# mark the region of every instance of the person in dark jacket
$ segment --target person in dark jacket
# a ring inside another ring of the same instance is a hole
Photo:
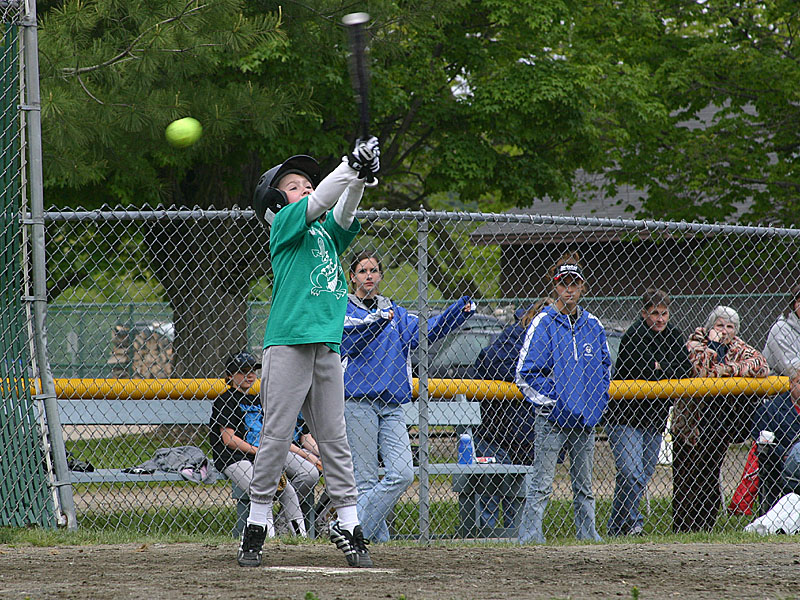
[[[605,428],[614,458],[616,469],[615,487],[611,513],[607,528],[609,536],[639,535],[643,532],[644,518],[638,507],[650,479],[654,473],[671,403],[670,398],[620,399],[611,398],[605,416]],[[643,294],[641,316],[627,330],[621,341],[616,367],[616,380],[652,380],[684,378],[691,375],[692,367],[682,333],[669,324],[671,299],[665,291],[651,288]]]
[[[497,463],[530,465],[533,461],[534,427],[535,412],[531,403],[524,400],[499,399],[488,396],[479,399],[481,408],[482,422],[474,431],[475,450],[478,456],[494,457]],[[516,321],[508,325],[492,343],[482,350],[468,373],[468,378],[515,382],[516,368],[526,329],[534,317],[546,306],[552,304],[552,298],[546,297],[527,307],[520,308],[515,313]],[[496,527],[500,521],[500,508],[502,504],[504,525],[510,526],[519,510],[521,503],[516,495],[507,497],[487,489],[480,497],[480,523],[482,527]]]
[[[257,372],[262,364],[250,352],[240,352],[226,360],[225,376],[229,388],[215,399],[209,423],[209,437],[216,469],[224,474],[241,489],[248,489],[252,478],[254,457],[259,446],[263,424],[263,411],[259,396],[248,393],[258,378]],[[306,527],[295,487],[282,476],[276,496],[280,502],[280,522],[285,523],[290,534],[306,536]]]

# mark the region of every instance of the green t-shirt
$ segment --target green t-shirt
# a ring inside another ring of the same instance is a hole
[[[264,346],[325,343],[338,354],[341,342],[347,303],[347,285],[344,273],[338,258],[353,240],[361,227],[356,219],[347,231],[338,225],[330,212],[323,222],[316,221],[306,225],[307,197],[282,209],[275,215],[270,234],[270,250],[273,275],[272,303],[265,333]]]

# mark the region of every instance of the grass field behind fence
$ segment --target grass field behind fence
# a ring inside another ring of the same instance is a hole
[[[78,515],[80,530],[98,532],[109,530],[130,535],[181,536],[204,535],[230,537],[234,528],[236,517],[234,506],[191,507],[102,511],[87,511]],[[545,520],[544,529],[549,543],[565,544],[576,541],[573,523],[571,500],[555,500],[549,504]],[[449,539],[457,537],[458,518],[458,506],[456,501],[432,501],[430,513],[430,533],[432,539]],[[407,500],[396,505],[392,522],[392,533],[397,539],[414,540],[420,538],[418,503]],[[659,498],[651,501],[651,513],[645,517],[645,534],[655,536],[671,536],[671,499]],[[740,533],[753,517],[739,516],[719,520],[712,533],[703,535],[726,535]],[[606,525],[611,507],[610,501],[597,501],[597,528],[602,537],[606,538]]]
[[[95,531],[109,530],[152,535],[191,535],[200,534],[230,536],[236,520],[234,503],[230,495],[230,482],[222,481],[212,485],[188,482],[150,482],[115,484],[75,484],[75,493],[84,501],[78,512],[79,528]],[[158,448],[167,446],[192,445],[200,447],[207,456],[211,456],[206,427],[175,427],[164,427],[145,433],[130,433],[94,439],[80,439],[67,442],[67,447],[75,458],[90,462],[97,468],[118,468],[138,465],[150,459]],[[571,498],[552,498],[546,514],[545,533],[549,542],[564,543],[575,540]],[[430,507],[430,535],[432,539],[457,538],[458,505],[455,500],[432,497]],[[416,539],[420,536],[418,502],[412,494],[396,505],[392,521],[392,533],[399,539]],[[645,515],[645,533],[655,535],[671,535],[671,497],[656,496],[650,499],[650,513]],[[752,520],[752,516],[732,517],[722,512],[714,531],[723,534],[739,531]],[[611,507],[610,496],[597,497],[596,518],[598,531],[604,538]],[[446,476],[430,477],[430,485],[435,497],[435,490],[451,490],[451,480]],[[165,508],[163,497],[156,501],[150,499],[175,492],[175,503]],[[449,456],[431,456],[435,462],[453,460]]]

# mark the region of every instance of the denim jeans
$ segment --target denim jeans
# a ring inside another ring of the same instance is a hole
[[[644,518],[640,511],[640,503],[647,485],[655,470],[663,434],[654,430],[638,428],[620,424],[610,424],[605,428],[614,458],[616,469],[615,486],[611,514],[608,524],[608,534],[613,536],[624,535],[643,527]]]
[[[389,532],[386,520],[396,503],[414,480],[411,447],[402,406],[379,401],[357,400],[348,399],[345,403],[345,413],[347,436],[351,449],[358,496],[357,506],[360,524],[365,538],[375,542],[389,542]],[[385,473],[383,478],[379,478],[379,453],[383,461]]]
[[[562,447],[566,446],[570,459],[570,474],[573,497],[574,518],[577,538],[582,540],[602,541],[596,530],[595,519],[595,500],[592,488],[592,475],[594,459],[595,433],[593,429],[571,428],[564,428],[548,420],[546,415],[539,412],[535,420],[535,433],[533,470],[526,495],[526,501],[521,517],[519,532],[519,543],[545,543],[546,539],[543,533],[543,521],[546,508],[552,494],[557,462]]]
[[[515,517],[521,506],[520,500],[516,497],[508,497],[498,493],[491,493],[492,489],[487,491],[479,497],[480,527],[496,527],[500,520],[500,508],[502,504],[504,527],[512,527]],[[494,444],[475,438],[476,456],[493,456],[498,464],[514,464],[504,449]]]

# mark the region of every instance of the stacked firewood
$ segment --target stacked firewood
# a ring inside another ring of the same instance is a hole
[[[111,367],[112,377],[125,378],[169,378],[173,370],[172,358],[174,353],[171,339],[160,330],[160,323],[154,323],[148,326],[131,328],[125,325],[116,325],[112,330],[111,356],[107,362]]]

